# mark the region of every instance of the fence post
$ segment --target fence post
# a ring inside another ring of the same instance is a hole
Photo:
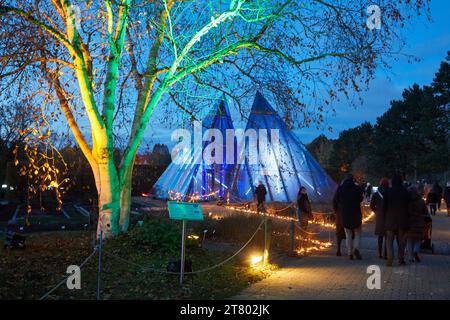
[[[263,260],[263,264],[264,266],[267,264],[269,252],[268,254],[268,245],[267,241],[268,241],[267,237],[268,229],[267,222],[267,218],[265,210],[264,211],[264,243]]]
[[[295,227],[294,223],[295,223],[293,219],[291,219],[290,222],[290,254],[292,254],[294,253],[295,243]]]
[[[183,219],[182,226],[182,239],[181,250],[180,269],[180,285],[184,284],[183,283],[184,274],[185,264],[185,241],[186,225],[186,221],[187,220]]]
[[[272,225],[272,220],[268,219],[265,215],[264,222],[264,246],[263,261],[263,265],[265,266],[269,263],[270,257],[271,235],[271,232],[272,228],[271,223]]]
[[[97,300],[100,300],[101,280],[102,264],[102,250],[103,236],[103,232],[104,231],[100,230],[99,250],[98,265],[97,285]]]

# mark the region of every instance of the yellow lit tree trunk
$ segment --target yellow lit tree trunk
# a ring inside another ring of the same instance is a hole
[[[127,171],[122,179],[121,185],[120,196],[120,215],[119,224],[121,232],[125,232],[128,230],[131,210],[131,200],[132,180],[133,162],[127,169]]]
[[[99,219],[97,229],[97,237],[100,237],[100,233],[105,238],[124,232],[128,231],[131,208],[131,197],[133,162],[130,163],[123,172],[122,176],[120,177],[113,158],[113,148],[97,147],[98,153],[93,155],[95,159],[93,169],[98,195],[98,201]]]
[[[95,145],[97,152],[94,152],[94,166],[93,170],[98,194],[98,203],[99,217],[97,229],[97,236],[99,237],[102,232],[104,238],[119,234],[120,230],[119,226],[120,208],[120,183],[113,157],[113,148],[100,144],[96,141]]]

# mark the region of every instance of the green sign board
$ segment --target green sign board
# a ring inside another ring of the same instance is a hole
[[[169,215],[170,219],[179,220],[186,220],[203,221],[203,215],[201,207],[199,203],[191,203],[172,201],[168,201],[168,205]]]

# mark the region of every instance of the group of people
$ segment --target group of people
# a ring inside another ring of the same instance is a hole
[[[445,191],[437,189],[438,183],[429,191],[425,202],[418,185],[404,184],[400,175],[394,175],[390,181],[386,178],[382,178],[376,192],[370,196],[370,208],[376,214],[375,233],[378,237],[378,256],[386,261],[386,266],[392,266],[394,258],[394,239],[398,246],[398,265],[406,265],[405,252],[406,250],[410,262],[420,262],[419,251],[424,232],[425,223],[429,218],[427,204],[432,208],[432,204],[438,205],[434,195],[441,193],[445,200],[445,193],[450,198],[450,184]],[[362,219],[361,203],[367,192],[367,187],[360,187],[352,175],[349,175],[338,188],[333,199],[333,205],[336,215],[337,256],[341,255],[341,243],[345,238],[350,259],[362,259],[360,252],[360,246]],[[447,197],[446,201],[448,209],[449,202]]]
[[[354,176],[349,174],[338,187],[333,198],[333,206],[336,218],[337,256],[341,256],[341,243],[345,238],[348,257],[352,260],[355,258],[361,261],[360,245],[363,219],[361,204],[364,199],[370,202],[370,208],[376,215],[375,228],[375,233],[378,237],[378,257],[386,260],[386,266],[392,266],[394,258],[394,240],[396,240],[398,248],[398,265],[406,265],[405,252],[408,253],[409,262],[420,262],[419,252],[421,242],[423,238],[425,224],[429,216],[427,205],[431,207],[431,213],[435,214],[433,207],[439,208],[441,199],[445,200],[448,214],[450,215],[450,182],[443,191],[437,182],[429,191],[418,183],[414,185],[404,183],[400,175],[395,175],[390,179],[382,178],[376,191],[373,194],[373,187],[369,184],[358,184]],[[296,199],[298,217],[301,229],[306,231],[309,222],[313,217],[310,203],[305,187],[301,187]],[[267,191],[261,180],[255,190],[258,212],[263,210]],[[422,198],[426,196],[426,201]]]
[[[399,265],[405,265],[405,249],[408,253],[410,262],[420,262],[419,254],[420,248],[420,244],[423,238],[425,224],[428,214],[427,206],[417,186],[413,184],[407,188],[403,183],[401,176],[395,175],[391,180],[391,187],[387,178],[381,179],[377,192],[373,196],[370,203],[370,208],[376,214],[375,229],[375,233],[378,237],[378,256],[387,260],[387,266],[392,266],[393,262],[393,244],[395,238],[398,246],[398,257]]]
[[[418,185],[419,191],[426,199],[426,204],[430,206],[430,214],[435,215],[437,210],[440,210],[442,201],[443,198],[445,203],[446,203],[447,215],[450,216],[450,182],[448,182],[444,190],[437,181],[429,189],[428,185],[423,183],[424,182],[419,182]]]

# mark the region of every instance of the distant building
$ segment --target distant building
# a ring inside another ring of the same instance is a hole
[[[138,155],[136,157],[135,163],[133,171],[132,190],[133,195],[151,195],[151,188],[170,163],[171,159],[170,153],[168,148],[166,145],[158,143],[154,145],[152,152],[146,154]]]

